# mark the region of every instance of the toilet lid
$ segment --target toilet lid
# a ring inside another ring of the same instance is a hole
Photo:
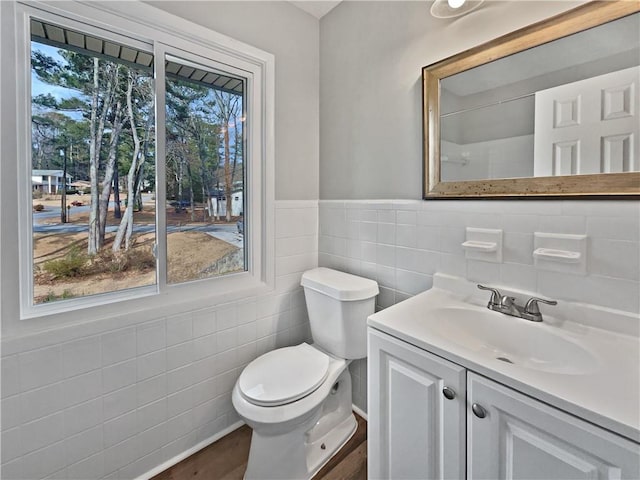
[[[328,375],[329,358],[327,355],[305,343],[296,346],[276,349],[261,356],[249,363],[240,376],[238,382],[239,389],[243,397],[251,403],[262,406],[277,406],[292,402],[304,397],[318,388]]]

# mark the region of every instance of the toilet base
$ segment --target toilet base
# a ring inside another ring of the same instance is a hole
[[[352,411],[351,400],[351,379],[348,368],[344,369],[335,383],[339,387],[328,396],[323,403],[292,431],[279,434],[269,434],[254,428],[252,436],[248,463],[244,478],[248,480],[290,480],[311,479],[353,435],[357,428],[357,422]]]
[[[357,429],[357,420],[352,412],[350,416],[323,437],[312,444],[307,445],[307,457],[310,465],[318,465],[310,474],[310,478],[320,471],[331,459],[353,436]],[[326,449],[321,449],[324,443]]]

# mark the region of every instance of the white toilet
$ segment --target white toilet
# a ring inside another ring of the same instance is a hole
[[[351,379],[348,367],[351,360],[367,357],[366,319],[374,310],[379,285],[374,281],[326,268],[317,268],[303,273],[302,280],[314,343],[282,348],[269,352],[252,361],[243,371],[235,385],[232,397],[233,404],[238,413],[253,430],[249,457],[245,479],[310,479],[355,433],[357,425],[352,409]]]

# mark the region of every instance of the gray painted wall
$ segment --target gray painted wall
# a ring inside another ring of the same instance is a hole
[[[275,170],[276,200],[309,200],[318,198],[319,107],[318,103],[319,59],[319,23],[317,19],[288,3],[280,1],[217,1],[213,2],[193,1],[154,1],[149,3],[161,9],[274,54],[276,59],[275,123],[276,135],[275,147],[276,161]]]
[[[491,1],[470,15],[456,19],[438,20],[430,16],[430,2],[367,2],[343,2],[320,21],[320,199],[420,199],[422,192],[422,152],[421,67],[558,13],[584,2],[540,2],[523,0],[516,2]]]

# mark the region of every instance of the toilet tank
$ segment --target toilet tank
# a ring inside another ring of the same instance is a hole
[[[377,282],[364,278],[327,268],[321,267],[305,272],[302,277],[301,284],[303,286],[313,340],[322,349],[340,358],[349,359],[365,358],[367,353],[366,325],[367,317],[375,312],[375,297],[379,292]]]

